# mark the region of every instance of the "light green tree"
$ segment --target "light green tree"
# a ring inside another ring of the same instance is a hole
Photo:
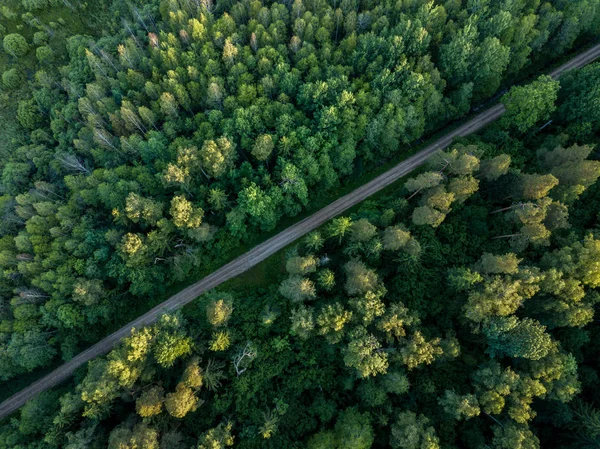
[[[212,351],[224,351],[228,349],[231,344],[230,339],[230,335],[229,331],[217,331],[219,332],[214,332],[209,343],[209,349]]]
[[[351,230],[351,240],[355,242],[365,242],[373,238],[377,233],[377,228],[366,219],[362,218],[352,223]]]
[[[368,333],[364,327],[360,326],[352,330],[349,335],[350,341],[344,351],[344,363],[349,367],[356,369],[359,376],[364,378],[386,373],[388,366],[388,354],[382,350],[381,344],[374,335]]]
[[[12,33],[5,36],[3,40],[3,47],[6,52],[16,58],[19,58],[25,55],[29,51],[29,46],[25,38],[21,35],[17,33]]]
[[[397,251],[403,248],[407,244],[411,237],[410,232],[406,230],[403,226],[393,226],[386,228],[383,232],[382,242],[384,249],[392,251]]]
[[[409,370],[413,369],[423,364],[429,365],[438,357],[443,354],[443,350],[440,344],[442,339],[438,338],[434,338],[427,341],[420,331],[415,331],[405,344],[400,350],[400,355],[402,362],[407,366]]]
[[[355,408],[348,408],[342,412],[336,422],[335,429],[336,442],[338,448],[353,449],[369,449],[373,444],[375,437],[370,421],[369,415],[365,413],[361,413]]]
[[[496,317],[492,319],[485,325],[484,332],[488,339],[489,351],[492,356],[506,356],[522,358],[533,360],[538,360],[544,357],[555,348],[556,343],[554,342],[549,334],[545,332],[546,328],[536,321],[530,318],[519,319],[513,315],[508,317]]]
[[[319,251],[323,247],[324,243],[324,239],[318,231],[313,231],[304,238],[304,242],[308,250],[313,251]]]
[[[348,217],[340,217],[332,220],[330,224],[327,227],[328,233],[330,237],[338,237],[339,241],[339,244],[341,244],[343,238],[351,229],[352,224],[352,220]]]
[[[302,305],[292,310],[290,319],[291,323],[290,333],[304,339],[310,338],[315,327],[314,312],[313,308]]]
[[[327,305],[317,314],[316,322],[319,326],[318,333],[325,336],[331,344],[337,344],[342,338],[345,325],[350,322],[352,315],[351,311],[344,310],[343,306],[337,302],[336,303]]]
[[[294,275],[304,275],[315,272],[318,265],[318,261],[313,255],[309,255],[304,257],[300,256],[294,256],[287,260],[286,265],[286,269],[289,274]]]
[[[539,440],[527,426],[509,422],[502,426],[498,425],[494,427],[494,437],[492,441],[492,449],[539,449],[540,447]]]
[[[377,289],[379,285],[379,279],[377,273],[373,270],[369,268],[362,262],[358,260],[351,260],[344,265],[344,270],[346,274],[347,278],[345,285],[345,289],[349,295],[360,295]]]
[[[274,144],[272,136],[268,134],[263,134],[257,137],[251,151],[252,155],[259,161],[264,161],[268,159],[272,152],[274,148]]]
[[[175,196],[171,201],[170,213],[173,218],[173,222],[177,227],[182,228],[194,229],[199,227],[202,223],[202,220],[204,216],[204,211],[200,208],[196,207],[183,196]]]
[[[414,195],[418,193],[422,190],[432,188],[438,186],[444,179],[442,174],[438,172],[426,172],[408,180],[405,184],[405,188]]]
[[[200,162],[202,167],[208,175],[214,178],[220,178],[232,166],[235,156],[235,144],[230,141],[227,137],[220,137],[215,140],[209,140],[205,141],[200,151]]]
[[[446,217],[444,213],[437,210],[429,206],[421,206],[414,209],[412,216],[412,220],[414,224],[419,226],[428,225],[434,228],[438,227],[442,223]]]
[[[459,395],[455,392],[447,389],[443,395],[438,401],[446,413],[452,416],[454,419],[459,420],[465,419],[467,420],[477,416],[480,414],[480,408],[476,396],[471,394],[463,395]]]
[[[217,299],[213,299],[207,304],[206,308],[207,320],[214,327],[220,327],[225,326],[231,317],[233,310],[233,299],[230,295],[224,294]]]
[[[517,256],[513,253],[509,253],[502,255],[496,255],[488,253],[484,253],[477,265],[477,269],[483,273],[490,274],[514,274],[518,272],[519,264],[522,260],[517,258]]]
[[[164,399],[164,391],[162,387],[156,386],[145,391],[136,399],[136,411],[141,417],[146,418],[160,414],[162,410]]]
[[[480,166],[480,172],[485,180],[490,181],[494,181],[506,174],[507,174],[510,167],[511,161],[511,157],[506,154],[502,154],[493,158],[487,159],[482,160]]]
[[[197,449],[224,449],[233,446],[234,442],[234,437],[232,434],[233,427],[231,423],[222,423],[203,434],[198,443]]]
[[[295,276],[291,276],[280,284],[279,291],[281,295],[293,302],[300,302],[308,300],[313,300],[316,296],[316,290],[314,284],[310,279],[301,277],[302,276]]]
[[[524,86],[513,86],[508,93],[503,96],[501,100],[506,108],[506,112],[500,122],[504,126],[513,128],[523,133],[531,129],[539,122],[543,120],[547,120],[552,112],[556,109],[555,103],[558,96],[558,91],[560,86],[559,82],[548,76],[542,75],[536,81]]]
[[[398,414],[397,419],[391,427],[390,446],[395,449],[440,449],[440,443],[434,428],[429,423],[429,419],[422,415],[418,415],[409,411],[403,411]]]
[[[191,388],[182,383],[178,383],[175,391],[167,394],[164,404],[167,411],[170,415],[176,418],[183,418],[190,412],[195,411],[200,404],[201,404]]]

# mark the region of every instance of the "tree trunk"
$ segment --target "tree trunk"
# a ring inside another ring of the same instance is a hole
[[[423,189],[421,188],[417,190],[410,195],[407,199],[407,201],[409,201]]]
[[[201,166],[200,169],[203,174],[207,179],[207,180],[211,181],[211,179],[208,175]]]
[[[511,206],[495,210],[495,211],[490,212],[490,216],[491,215],[501,212],[509,210],[514,208],[515,206],[516,205],[511,205]]]
[[[494,237],[493,236],[492,240],[497,239],[506,238],[510,238],[516,236],[523,235],[519,233],[517,233],[515,234],[506,235]]]

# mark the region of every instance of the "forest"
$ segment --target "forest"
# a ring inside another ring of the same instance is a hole
[[[36,397],[0,429],[0,448],[229,448],[372,448],[415,449],[456,448],[593,448],[600,444],[600,398],[598,394],[598,325],[594,317],[600,283],[600,161],[596,160],[600,120],[597,108],[600,62],[563,77],[560,84],[543,77],[529,84],[511,89],[503,99],[508,111],[501,121],[429,158],[426,168],[310,234],[266,262],[268,275],[257,281],[256,273],[206,294],[176,314],[165,315],[154,325],[136,330],[107,356],[94,360],[69,383]],[[519,111],[529,99],[538,98],[540,119],[552,118],[553,124],[540,131],[534,122],[525,130]]]
[[[500,97],[507,109],[502,119],[474,137],[460,139],[407,179],[322,227],[264,263],[263,272],[210,292],[182,310],[134,332],[107,356],[93,361],[62,386],[41,394],[0,426],[0,448],[305,448],[476,448],[599,447],[600,431],[595,311],[600,283],[599,189],[600,63],[569,73],[557,81],[539,74],[561,57],[595,39],[600,31],[600,0],[422,1],[297,0],[284,2],[187,0],[136,1],[10,0],[0,7],[2,141],[0,145],[0,390],[69,359],[125,322],[304,214],[336,198],[339,191],[386,163],[408,157],[423,140]]]

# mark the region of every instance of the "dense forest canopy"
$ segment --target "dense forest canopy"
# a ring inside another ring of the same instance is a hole
[[[65,360],[106,333],[106,326],[134,304],[140,309],[170,291],[168,287],[219,266],[242,244],[262,232],[272,230],[283,217],[292,217],[356,175],[388,158],[408,153],[410,144],[470,110],[534,62],[565,53],[578,40],[600,30],[599,1],[447,1],[357,2],[224,2],[172,0],[95,5],[105,29],[90,25],[95,37],[85,33],[68,35],[66,17],[95,7],[68,1],[25,1],[3,6],[3,100],[17,120],[7,120],[7,134],[15,125],[19,136],[2,145],[0,263],[3,267],[0,348],[0,378],[6,379],[49,363],[56,356]],[[39,18],[61,12],[61,16],[46,24]]]
[[[432,156],[425,167],[393,190],[363,203],[354,213],[338,217],[267,262],[270,274],[260,282],[247,280],[204,295],[179,313],[164,316],[153,326],[137,329],[106,357],[92,361],[70,384],[32,399],[14,420],[0,428],[0,448],[227,448],[304,448],[317,449],[389,447],[394,449],[479,448],[502,449],[552,447],[585,448],[599,445],[598,350],[596,312],[600,282],[600,163],[597,159],[600,121],[572,110],[571,98],[577,91],[583,109],[592,101],[600,63],[566,76],[561,85],[544,77],[528,85],[514,88],[503,99],[509,112],[501,122]],[[522,122],[510,113],[537,99],[536,92],[558,92],[546,109],[555,123],[541,131],[536,127],[517,134]]]
[[[387,161],[402,159],[424,138],[479,107],[502,90],[599,33],[600,0],[301,1],[285,2],[186,0],[136,1],[10,0],[0,7],[2,141],[0,145],[0,378],[6,387],[23,375],[68,360],[137,310],[143,311],[180,286],[217,267],[289,218],[333,198],[340,188]],[[7,448],[295,448],[477,448],[598,447],[600,435],[595,311],[600,283],[599,185],[600,64],[594,64],[555,80],[543,75],[502,95],[507,114],[484,133],[455,143],[394,190],[333,221],[268,262],[270,275],[205,295],[180,313],[163,316],[155,325],[136,330],[107,356],[93,361],[67,385],[40,395],[0,427],[0,449]]]

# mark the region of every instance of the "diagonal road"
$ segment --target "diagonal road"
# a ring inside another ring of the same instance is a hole
[[[481,113],[419,152],[362,186],[335,201],[312,215],[293,225],[212,273],[203,279],[186,288],[79,354],[72,359],[0,404],[0,420],[19,408],[36,395],[58,384],[71,375],[75,370],[94,358],[108,352],[124,337],[130,335],[131,330],[155,322],[162,313],[173,311],[192,301],[203,293],[248,270],[278,251],[314,229],[375,193],[388,186],[424,163],[431,154],[450,145],[454,137],[465,136],[474,133],[500,117],[505,111],[503,104],[498,104]],[[556,79],[565,71],[581,67],[600,57],[600,43],[577,56],[549,74]]]

